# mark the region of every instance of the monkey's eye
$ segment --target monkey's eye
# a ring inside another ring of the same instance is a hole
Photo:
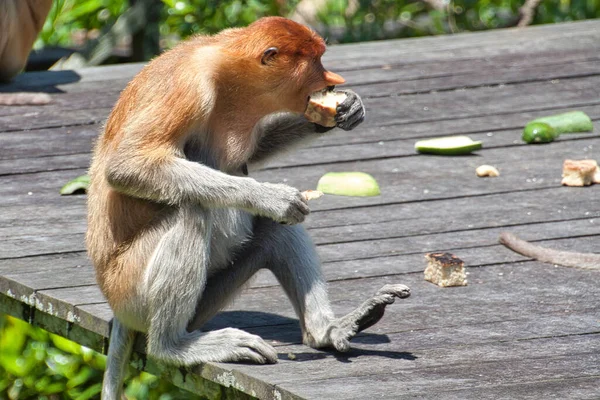
[[[264,65],[268,64],[269,62],[273,60],[278,52],[278,48],[276,47],[271,47],[266,50],[265,50],[261,59],[261,63]]]

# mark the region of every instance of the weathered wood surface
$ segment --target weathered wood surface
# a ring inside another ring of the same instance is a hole
[[[385,283],[400,282],[412,287],[413,296],[390,307],[382,321],[356,338],[349,354],[316,351],[301,345],[299,326],[289,302],[270,273],[260,273],[233,305],[208,324],[210,330],[232,325],[260,335],[278,347],[280,364],[267,366],[212,364],[192,369],[196,375],[262,398],[348,399],[352,398],[537,399],[555,398],[590,399],[600,398],[600,276],[597,272],[543,265],[511,252],[497,243],[498,233],[505,230],[559,249],[598,252],[600,235],[600,186],[573,188],[559,186],[563,159],[597,158],[600,143],[600,20],[576,23],[451,36],[337,46],[329,49],[324,64],[342,75],[363,96],[369,119],[354,132],[335,132],[251,174],[261,181],[284,182],[303,189],[312,188],[324,172],[356,170],[372,173],[380,183],[383,195],[373,198],[326,197],[311,204],[313,211],[306,224],[318,246],[335,313],[344,314]],[[58,190],[67,180],[84,173],[89,163],[91,145],[121,89],[142,66],[135,64],[72,71],[23,74],[0,91],[28,90],[53,92],[54,103],[45,107],[0,107],[0,294],[0,311],[13,314],[104,352],[112,314],[95,283],[94,274],[84,250],[85,196],[59,197]],[[595,133],[563,134],[555,143],[536,146],[522,144],[519,137],[524,123],[536,116],[581,109],[594,119]],[[465,259],[469,273],[468,287],[441,289],[423,280],[424,253],[443,250]],[[454,134],[466,134],[484,142],[484,149],[469,157],[418,156],[412,147],[417,139]],[[483,163],[498,166],[502,176],[494,179],[476,178],[474,168]],[[148,362],[145,367],[185,385],[192,379]]]

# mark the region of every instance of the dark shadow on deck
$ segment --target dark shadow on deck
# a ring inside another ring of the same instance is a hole
[[[231,327],[241,329],[259,336],[268,341],[288,343],[301,343],[301,333],[298,320],[270,313],[254,311],[228,311],[220,313],[202,328],[208,330],[216,330]],[[408,352],[382,351],[368,349],[351,348],[346,354],[324,349],[320,354],[313,351],[294,353],[294,361],[308,361],[322,359],[331,356],[342,362],[347,363],[360,356],[374,356],[395,359],[414,360],[418,358]],[[351,340],[351,346],[359,344],[381,344],[391,342],[387,335],[362,332]],[[280,354],[279,359],[290,359],[284,354]]]
[[[57,86],[77,82],[81,80],[81,76],[73,70],[64,70],[62,71],[41,71],[18,75],[14,80],[6,84],[0,84],[0,93],[29,92],[63,93],[64,91],[58,88]]]

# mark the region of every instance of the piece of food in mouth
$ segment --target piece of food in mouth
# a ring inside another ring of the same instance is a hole
[[[336,122],[335,118],[337,111],[337,106],[344,101],[347,97],[345,93],[326,90],[312,93],[304,116],[310,121],[319,125],[327,127],[336,127]]]
[[[591,185],[593,183],[600,183],[600,170],[596,161],[591,159],[579,160],[574,160],[566,159],[563,164],[563,171],[561,184],[568,186],[578,186],[578,187]]]
[[[428,260],[428,265],[424,272],[425,280],[433,283],[441,287],[459,286],[463,286],[467,285],[466,274],[464,268],[464,262],[456,256],[450,253],[429,253],[424,256]]]

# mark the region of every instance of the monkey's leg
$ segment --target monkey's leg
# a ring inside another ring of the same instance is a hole
[[[102,400],[116,400],[121,399],[122,393],[122,384],[127,371],[128,362],[131,354],[135,336],[135,332],[125,327],[115,318],[112,323],[106,368],[103,379],[102,394]]]
[[[147,274],[149,319],[148,340],[148,354],[163,361],[179,365],[191,365],[208,361],[224,362],[248,360],[258,363],[277,362],[277,352],[259,337],[237,329],[228,328],[210,332],[195,331],[189,332],[185,329],[194,316],[197,302],[205,288],[208,257],[211,220],[210,213],[192,207],[188,209],[182,208],[155,250]]]
[[[304,343],[316,348],[332,346],[341,351],[349,350],[348,340],[358,332],[374,324],[382,317],[386,306],[394,302],[395,297],[407,297],[410,292],[405,285],[386,285],[354,311],[342,318],[335,319],[329,303],[325,281],[321,273],[320,262],[313,243],[301,225],[282,225],[266,218],[256,218],[253,239],[246,247],[246,251],[241,253],[233,265],[213,278],[210,278],[191,327],[198,328],[224,306],[229,298],[225,293],[232,295],[260,268],[269,268],[278,279],[292,303],[298,316],[302,330]]]
[[[376,323],[383,315],[386,306],[394,302],[396,297],[403,298],[410,296],[410,289],[403,285],[386,285],[354,311],[341,318],[335,318],[330,306],[325,280],[322,275],[321,264],[312,241],[307,233],[301,225],[288,226],[279,224],[267,219],[261,219],[254,231],[263,238],[262,250],[268,258],[266,265],[275,275],[290,299],[299,317],[304,343],[314,348],[333,347],[339,351],[347,351],[349,347],[348,340],[361,331]]]

